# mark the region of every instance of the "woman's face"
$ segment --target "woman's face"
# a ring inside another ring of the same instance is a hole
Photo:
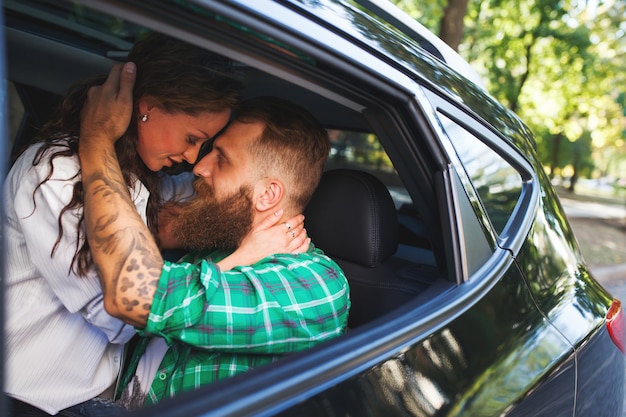
[[[166,113],[156,106],[139,115],[138,128],[138,138],[137,151],[146,166],[152,171],[158,171],[165,167],[169,167],[184,160],[191,164],[195,164],[201,145],[217,134],[228,122],[230,115],[230,110],[225,110],[217,113],[209,112],[200,113],[195,116],[191,116],[184,113]],[[143,122],[141,118],[143,114],[147,114],[147,120]]]

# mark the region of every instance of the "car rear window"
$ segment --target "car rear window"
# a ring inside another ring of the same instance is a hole
[[[479,197],[496,233],[501,233],[512,215],[521,195],[523,183],[520,173],[502,157],[473,134],[452,120],[440,113],[439,116],[459,158],[463,163],[466,172],[472,183],[474,189]]]

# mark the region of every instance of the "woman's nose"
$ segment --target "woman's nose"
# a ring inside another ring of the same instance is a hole
[[[199,152],[200,150],[200,146],[191,146],[186,149],[182,155],[185,161],[193,165],[198,157]]]

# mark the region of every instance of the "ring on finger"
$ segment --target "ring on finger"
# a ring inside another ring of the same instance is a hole
[[[291,225],[287,222],[284,223],[287,228],[287,230],[291,230]]]
[[[292,230],[290,230],[290,232],[293,240],[294,238],[295,240],[295,236],[296,236],[294,231]]]

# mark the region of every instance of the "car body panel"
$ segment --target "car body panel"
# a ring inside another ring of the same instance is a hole
[[[544,188],[540,208],[535,217],[527,242],[518,255],[517,260],[525,275],[541,309],[552,322],[563,332],[573,345],[579,345],[585,337],[602,323],[610,303],[610,298],[597,282],[591,279],[580,254],[573,234],[565,216],[554,207],[560,207],[550,188]]]
[[[478,305],[474,306],[448,326],[432,334],[425,340],[413,345],[400,355],[377,366],[353,381],[335,388],[338,398],[351,398],[344,402],[346,408],[338,413],[345,415],[404,415],[404,410],[411,410],[410,415],[443,415],[452,416],[461,415],[490,416],[502,414],[510,405],[522,400],[520,396],[529,391],[536,381],[545,378],[545,374],[561,364],[551,362],[555,355],[567,350],[567,344],[556,330],[542,321],[519,276],[503,278]],[[525,356],[520,346],[530,347],[540,342],[546,349],[545,356]],[[507,329],[503,334],[494,327],[485,327],[484,317],[496,315],[501,319],[502,329]],[[285,415],[317,415],[300,410]],[[565,407],[557,415],[572,415]],[[575,381],[571,377],[567,383],[572,387]],[[569,406],[574,406],[571,398]],[[512,335],[508,329],[513,329]]]
[[[203,415],[271,415],[298,416],[338,415],[381,416],[408,415],[478,415],[489,416],[498,415],[516,403],[522,404],[537,382],[552,379],[556,373],[562,379],[554,387],[555,392],[565,390],[569,396],[559,395],[559,402],[569,406],[555,415],[572,415],[575,380],[573,372],[558,372],[573,367],[573,355],[554,360],[563,352],[574,352],[565,339],[537,310],[520,275],[510,272],[491,288],[481,300],[448,323],[427,323],[420,308],[377,327],[386,333],[385,337],[364,339],[370,329],[356,329],[351,337],[364,344],[355,347],[353,343],[335,343],[327,349],[333,351],[330,369],[309,368],[305,371],[295,367],[291,373],[284,372],[275,376],[269,368],[261,375],[253,375],[258,379],[279,380],[283,391],[277,392],[273,383],[256,393],[260,400],[253,405],[224,396],[232,387],[243,383],[239,376],[229,382],[228,387],[220,384],[187,395],[215,409]],[[252,394],[239,385],[238,398],[249,398]],[[541,355],[527,355],[527,348],[540,346]],[[538,412],[547,404],[536,403],[525,407]],[[159,409],[145,409],[145,415],[163,415]],[[412,317],[417,321],[413,327],[398,322]],[[279,404],[271,403],[272,394],[282,396]],[[498,327],[493,327],[492,317],[498,317]],[[360,368],[364,370],[351,376],[352,371]],[[320,386],[329,387],[315,395]],[[476,298],[468,294],[468,301]]]
[[[611,340],[604,325],[598,329],[577,351],[577,379],[576,416],[596,416],[600,417],[619,416],[623,415],[624,365],[624,357]],[[597,406],[599,402],[603,403],[601,407]]]

